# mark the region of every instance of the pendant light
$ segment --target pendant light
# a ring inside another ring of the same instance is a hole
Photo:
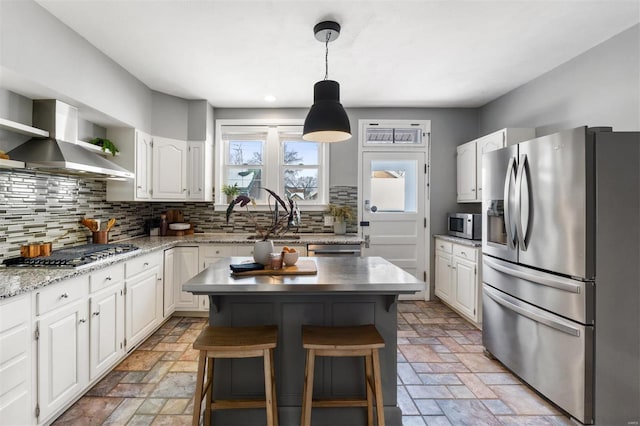
[[[340,89],[338,81],[328,80],[328,44],[338,38],[341,26],[337,23],[332,21],[323,21],[314,26],[315,38],[325,44],[325,79],[314,83],[314,102],[310,109],[304,122],[303,139],[308,141],[323,142],[342,142],[351,138],[351,132],[349,119],[340,101]]]

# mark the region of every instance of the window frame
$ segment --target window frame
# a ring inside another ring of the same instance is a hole
[[[262,127],[267,129],[267,136],[263,145],[262,184],[282,196],[284,192],[284,170],[288,168],[318,170],[318,196],[316,200],[303,200],[297,201],[298,205],[306,210],[324,210],[329,202],[329,166],[330,144],[319,143],[318,165],[288,165],[284,163],[284,139],[280,133],[289,134],[298,130],[302,135],[303,120],[293,119],[216,119],[215,124],[215,156],[214,160],[215,168],[214,178],[215,196],[215,206],[220,207],[227,207],[226,197],[221,190],[228,169],[240,166],[227,164],[228,153],[228,145],[222,137],[229,132],[223,132],[224,128],[231,126],[236,127],[235,131],[241,133],[244,127],[248,132],[259,133]],[[266,192],[261,191],[265,193],[264,198],[256,199],[257,210],[268,210]]]

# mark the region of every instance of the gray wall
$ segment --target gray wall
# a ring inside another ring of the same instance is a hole
[[[152,114],[151,135],[158,136],[183,140],[188,140],[189,114],[189,101],[154,91],[152,93],[152,106],[153,110]]]
[[[2,45],[0,52],[0,64],[3,74],[3,87],[32,87],[41,93],[45,91],[51,96],[64,100],[73,100],[75,106],[85,105],[103,113],[125,124],[148,131],[151,129],[152,93],[146,86],[36,3],[30,0],[21,1],[0,1],[0,38]]]
[[[583,125],[592,126],[613,126],[614,130],[623,131],[640,130],[640,25],[636,25],[592,49],[482,107],[479,114],[479,126],[480,134],[486,134],[505,127],[536,127],[539,136],[559,130]]]

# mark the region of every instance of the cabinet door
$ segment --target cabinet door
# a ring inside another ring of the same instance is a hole
[[[198,264],[199,258],[199,251],[198,247],[174,247],[174,269],[173,273],[175,301],[175,310],[196,310],[200,309],[199,297],[189,292],[182,291],[182,285],[199,272]]]
[[[32,379],[32,343],[33,335],[32,331],[31,294],[24,294],[0,301],[0,423],[8,425],[22,425],[35,424],[35,420],[32,399],[33,384]]]
[[[451,304],[453,300],[452,276],[451,263],[452,257],[451,255],[440,251],[435,251],[435,294],[443,300]]]
[[[102,291],[90,297],[90,347],[89,351],[90,361],[90,380],[94,379],[109,369],[113,364],[119,360],[124,353],[124,301],[123,286],[122,282]]]
[[[479,139],[476,142],[476,152],[477,156],[476,163],[476,183],[477,185],[476,198],[478,202],[482,202],[482,157],[484,153],[490,152],[505,147],[505,132],[503,129],[502,131],[496,132]]]
[[[87,316],[87,302],[84,298],[42,317],[37,323],[39,332],[38,347],[38,398],[40,411],[39,422],[45,421],[48,417],[61,408],[75,396],[83,391],[88,382],[88,370],[89,324]]]
[[[464,260],[454,257],[453,274],[455,299],[451,304],[472,319],[476,320],[477,287],[476,282],[476,264],[472,262]]]
[[[135,194],[136,199],[147,200],[151,198],[151,193],[152,145],[152,136],[136,129],[136,139],[135,144],[136,148],[135,179]]]
[[[191,200],[204,200],[205,174],[205,162],[206,158],[204,141],[188,141],[188,185],[187,198]]]
[[[158,316],[157,309],[156,288],[158,277],[158,271],[157,267],[133,277],[126,282],[126,295],[125,299],[126,311],[126,344],[127,350],[133,347],[143,339],[156,325]]]
[[[460,202],[476,202],[476,145],[475,141],[458,146],[457,149],[457,200]]]
[[[174,268],[175,248],[172,248],[164,251],[164,285],[163,292],[164,296],[163,309],[163,314],[165,318],[172,314],[175,309]]]
[[[153,161],[152,173],[153,179],[153,188],[152,197],[155,199],[186,199],[187,189],[187,145],[186,141],[157,137],[155,137],[153,143],[153,151],[152,155]]]

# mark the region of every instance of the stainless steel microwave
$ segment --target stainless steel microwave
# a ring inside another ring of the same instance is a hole
[[[448,234],[454,236],[474,240],[481,240],[481,214],[461,213],[449,213],[447,219]]]

